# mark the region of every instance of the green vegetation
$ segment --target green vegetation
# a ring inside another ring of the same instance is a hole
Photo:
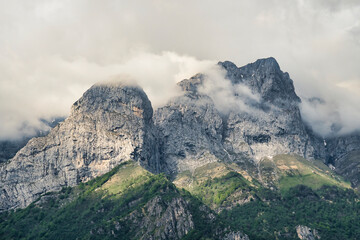
[[[156,197],[160,199],[159,205],[164,207],[163,212],[174,197],[183,198],[187,203],[195,226],[188,235],[188,239],[198,239],[212,236],[215,230],[214,226],[220,226],[217,220],[210,222],[204,213],[210,214],[212,210],[199,207],[204,206],[200,201],[192,197],[188,192],[183,190],[179,191],[163,174],[155,175],[150,173],[132,161],[129,161],[115,168],[106,174],[73,188],[64,188],[59,192],[47,193],[36,202],[24,209],[0,213],[0,239],[139,239],[139,235],[147,233],[147,226],[141,226],[142,218],[149,218],[145,205]],[[159,229],[154,228],[152,234],[157,230],[161,230],[165,226],[160,226]],[[148,221],[152,223],[155,219]],[[157,218],[156,214],[152,218]]]
[[[271,159],[265,159],[260,163],[262,176],[263,175],[267,181],[272,183],[280,189],[282,193],[299,184],[307,186],[315,190],[325,185],[332,186],[337,186],[341,188],[351,188],[350,183],[346,181],[341,177],[332,172],[327,166],[320,161],[316,160],[309,161],[301,157],[292,155],[279,155]]]
[[[317,161],[310,162],[297,156],[280,155],[270,159],[266,159],[261,162],[259,168],[261,179],[257,180],[245,175],[235,164],[212,163],[197,169],[193,172],[185,172],[177,176],[173,185],[164,174],[154,175],[147,171],[134,162],[130,161],[122,164],[106,174],[73,188],[67,187],[58,192],[48,193],[26,208],[0,214],[0,239],[138,239],[142,236],[164,230],[164,226],[153,224],[153,228],[144,224],[144,220],[151,224],[159,220],[159,215],[148,212],[148,207],[152,200],[160,199],[155,209],[161,206],[161,215],[174,198],[183,198],[195,227],[182,239],[216,239],[228,231],[241,231],[249,235],[250,239],[298,239],[295,230],[296,225],[304,225],[317,230],[322,239],[360,239],[360,202],[358,197],[345,181],[331,171],[323,164]],[[267,182],[269,186],[274,186],[273,190],[261,186],[260,181]]]
[[[284,197],[279,197],[271,201],[254,201],[241,205],[235,207],[229,211],[225,210],[220,214],[221,218],[226,222],[234,229],[241,229],[252,239],[298,239],[295,230],[296,225],[304,225],[318,230],[322,239],[360,239],[360,204],[358,199],[352,190],[339,188],[334,186],[324,186],[315,191],[308,187],[303,185],[299,185],[291,188],[286,192]]]
[[[186,172],[179,175],[174,182],[177,187],[186,189],[188,191],[208,206],[215,210],[221,207],[231,206],[232,203],[238,200],[243,200],[250,201],[252,192],[254,192],[253,184],[231,168],[223,163],[210,163],[195,170],[193,174]]]
[[[218,206],[224,203],[224,201],[237,191],[245,194],[250,192],[251,188],[249,185],[248,181],[239,174],[234,172],[230,172],[225,175],[221,177],[217,178],[209,179],[202,184],[197,185],[193,187],[191,193],[195,196],[199,197],[204,203],[210,206],[214,205]],[[242,199],[246,196],[241,196]]]

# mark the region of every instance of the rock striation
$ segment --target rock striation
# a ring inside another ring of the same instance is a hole
[[[227,234],[226,234],[223,239],[224,240],[249,240],[249,237],[245,234],[241,232],[231,232]]]
[[[35,131],[34,135],[26,136],[24,136],[18,139],[14,139],[0,140],[0,164],[6,162],[10,159],[14,157],[19,150],[24,147],[31,138],[43,136],[47,135],[51,129],[55,127],[58,123],[63,121],[65,119],[62,117],[54,117],[54,118],[49,121],[48,121],[44,119],[40,119],[40,121],[44,124],[43,129],[39,130],[39,129]]]
[[[130,222],[130,225],[135,227],[129,231],[137,232],[136,237],[138,239],[181,239],[194,228],[193,218],[186,201],[181,197],[174,198],[170,201],[167,201],[158,196],[147,203],[143,208],[143,209],[135,211],[125,218],[125,222]]]
[[[320,239],[320,236],[318,235],[318,231],[314,229],[312,229],[306,226],[301,225],[297,225],[299,226],[296,226],[296,231],[299,239],[304,240],[311,240]]]
[[[96,84],[87,91],[72,107],[70,116],[63,122],[53,128],[47,136],[32,139],[10,160],[0,164],[0,211],[29,205],[35,199],[46,192],[59,190],[66,186],[73,186],[105,173],[120,163],[131,159],[138,162],[142,166],[154,173],[164,172],[173,177],[182,172],[193,172],[198,168],[212,162],[225,162],[236,163],[252,177],[260,179],[259,162],[265,158],[270,159],[277,154],[296,154],[308,159],[327,159],[328,163],[334,164],[338,172],[354,180],[353,185],[358,186],[359,172],[352,166],[357,166],[359,161],[351,165],[347,163],[349,158],[344,158],[349,152],[354,153],[360,150],[360,140],[358,135],[353,135],[342,138],[330,139],[327,145],[309,129],[303,121],[299,110],[300,98],[296,95],[293,83],[288,73],[282,71],[274,58],[265,58],[239,68],[230,61],[219,62],[217,66],[222,74],[221,84],[225,84],[230,89],[221,97],[231,98],[231,103],[225,112],[218,103],[223,99],[213,96],[219,86],[211,91],[206,91],[211,76],[202,73],[177,83],[183,94],[173,99],[153,113],[151,104],[143,90],[130,84],[110,82]],[[340,166],[351,166],[350,170]]]
[[[309,159],[318,158],[322,158],[324,154],[324,147],[319,139],[316,138],[303,122],[301,116],[299,107],[300,99],[296,94],[294,89],[293,82],[290,78],[288,73],[282,72],[278,64],[274,58],[269,58],[265,59],[260,59],[255,62],[239,68],[234,64],[230,62],[221,62],[218,64],[226,70],[226,78],[230,80],[234,86],[241,84],[250,88],[253,94],[257,94],[261,97],[258,106],[254,105],[250,106],[250,110],[241,112],[232,111],[227,117],[224,136],[224,143],[227,150],[236,153],[246,152],[249,156],[259,160],[266,156],[273,156],[279,154],[290,153],[299,155]]]
[[[159,172],[160,168],[158,154],[156,133],[152,119],[153,112],[151,104],[143,90],[136,86],[130,86],[115,82],[98,83],[91,87],[72,107],[70,116],[64,121],[51,130],[47,136],[31,139],[24,148],[19,151],[12,160],[0,166],[0,211],[8,209],[27,206],[42,194],[46,192],[59,190],[63,187],[75,185],[106,173],[120,163],[132,159],[153,172]]]
[[[226,159],[227,155],[222,145],[223,121],[211,98],[190,89],[193,84],[191,81],[188,86],[185,81],[179,84],[185,91],[183,95],[172,100],[165,106],[157,110],[154,115],[154,122],[159,130],[160,137],[163,141],[161,149],[163,160],[166,164],[164,169],[167,173],[172,174],[185,171],[192,171],[198,167],[202,166],[208,163]]]
[[[334,171],[343,176],[350,181],[353,187],[358,188],[360,185],[360,133],[354,133],[343,136],[335,137],[330,138],[326,140],[326,162],[331,165],[335,167]]]
[[[183,91],[183,95],[172,100],[165,106],[156,110],[154,117],[154,123],[158,128],[163,140],[162,151],[168,173],[176,173],[186,171],[193,171],[198,167],[214,161],[243,161],[247,159],[257,162],[263,158],[285,153],[297,154],[307,159],[324,158],[325,150],[323,142],[312,133],[302,120],[299,107],[300,99],[295,92],[293,83],[288,74],[281,71],[279,66],[274,58],[259,59],[255,62],[239,68],[231,62],[219,62],[218,66],[225,72],[225,79],[232,89],[243,88],[251,89],[250,95],[256,96],[259,100],[255,101],[240,92],[233,91],[231,98],[239,105],[245,105],[245,110],[235,107],[228,112],[224,112],[217,108],[212,96],[203,91],[206,87],[208,75],[198,74],[189,79],[182,80],[179,85]]]

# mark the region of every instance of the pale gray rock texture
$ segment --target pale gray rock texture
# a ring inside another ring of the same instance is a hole
[[[226,234],[224,238],[222,239],[225,240],[249,240],[249,237],[247,235],[240,232],[231,232],[227,234]]]
[[[173,100],[165,106],[157,110],[154,116],[154,121],[159,130],[163,142],[161,150],[163,159],[166,165],[164,170],[170,174],[189,170],[192,171],[198,167],[214,161],[225,160],[226,154],[222,146],[222,140],[223,124],[221,116],[214,106],[212,100],[207,96],[187,91],[184,95]]]
[[[221,62],[218,64],[226,70],[226,76],[232,83],[234,87],[239,84],[245,85],[251,89],[252,93],[260,95],[260,102],[256,105],[249,105],[250,109],[242,112],[231,112],[227,118],[224,136],[224,143],[227,150],[236,153],[244,152],[258,161],[263,157],[289,153],[299,155],[309,159],[318,158],[323,158],[325,149],[321,141],[313,135],[303,122],[301,116],[299,107],[300,99],[296,94],[294,88],[293,83],[288,74],[281,71],[279,66],[274,58],[259,59],[255,62],[239,68],[234,64],[230,62]]]
[[[327,163],[332,165],[335,167],[334,171],[343,176],[351,182],[352,186],[358,188],[360,185],[360,133],[354,133],[343,136],[333,137],[326,140],[327,160],[326,158]]]
[[[219,62],[218,65],[224,72],[226,82],[232,89],[245,88],[251,93],[233,91],[231,99],[235,99],[235,108],[232,104],[227,111],[220,108],[218,103],[210,93],[204,91],[209,76],[200,73],[191,78],[183,80],[178,84],[184,93],[155,111],[154,116],[151,104],[146,95],[139,87],[111,82],[97,84],[90,88],[72,107],[71,114],[66,120],[55,127],[47,136],[32,139],[9,161],[0,164],[0,211],[28,205],[43,193],[59,190],[65,186],[73,186],[103,174],[123,161],[134,160],[152,172],[165,172],[173,176],[181,172],[188,171],[192,172],[197,168],[212,162],[235,162],[252,176],[259,175],[256,164],[262,159],[281,154],[297,154],[308,159],[328,159],[328,163],[333,163],[339,173],[350,176],[354,185],[359,183],[359,171],[354,172],[354,166],[358,166],[358,162],[348,165],[348,158],[344,159],[349,154],[360,150],[360,142],[359,135],[353,135],[342,138],[329,139],[326,147],[322,138],[315,136],[302,120],[299,108],[300,100],[295,91],[288,73],[282,72],[274,57],[260,60],[240,68],[230,62]],[[352,166],[350,170],[341,166]]]
[[[327,159],[327,163],[331,163],[335,166],[338,165],[338,160],[342,158],[348,154],[348,153],[356,151],[360,151],[360,133],[353,133],[351,134],[345,135],[343,136],[333,137],[326,139]]]
[[[193,218],[186,201],[181,197],[174,198],[170,201],[164,200],[159,195],[146,204],[141,210],[137,210],[131,213],[125,220],[127,222],[131,222],[130,226],[134,227],[133,231],[137,232],[137,239],[181,239],[194,228]]]
[[[54,118],[49,121],[48,121],[44,119],[40,119],[40,120],[44,125],[44,129],[38,130],[34,132],[34,135],[26,136],[24,136],[18,139],[12,139],[0,140],[0,164],[6,162],[10,159],[14,157],[19,150],[24,147],[31,138],[36,137],[44,136],[48,134],[51,129],[51,128],[55,127],[58,123],[63,121],[65,119],[62,117],[54,117]]]
[[[245,110],[235,107],[226,113],[214,105],[214,100],[201,89],[206,89],[207,75],[198,74],[191,78],[183,80],[179,84],[183,91],[183,95],[172,100],[163,107],[157,109],[154,115],[154,123],[158,128],[163,140],[161,151],[167,172],[171,174],[186,171],[193,171],[198,167],[214,161],[229,161],[236,162],[251,158],[255,163],[265,157],[270,157],[280,154],[297,154],[308,159],[325,158],[325,148],[323,142],[313,134],[311,130],[303,123],[299,108],[300,98],[296,95],[292,81],[287,73],[283,73],[274,58],[259,59],[254,63],[239,68],[231,62],[219,62],[219,66],[226,72],[226,81],[230,83],[232,88],[247,87],[255,97],[260,99],[256,101],[235,91],[232,99],[246,106]]]
[[[311,240],[320,239],[320,235],[319,237],[317,230],[313,229],[310,228],[306,226],[299,225],[297,226],[296,227],[296,231],[299,239],[304,240]]]
[[[14,158],[5,164],[0,165],[0,210],[27,206],[42,194],[51,191],[56,191],[65,186],[74,186],[106,173],[122,162],[132,159],[151,171],[156,172],[160,170],[158,159],[157,141],[152,119],[153,112],[151,104],[146,95],[139,87],[125,85],[114,82],[98,83],[90,88],[72,107],[70,116],[66,120],[55,127],[47,136],[31,139],[26,146],[19,151]]]

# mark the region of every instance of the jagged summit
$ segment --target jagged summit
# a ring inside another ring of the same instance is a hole
[[[247,65],[251,65],[256,66],[254,67],[258,69],[260,68],[269,69],[273,69],[275,71],[279,71],[280,69],[280,67],[277,61],[274,57],[271,57],[267,58],[259,59],[252,63],[251,63]]]
[[[63,122],[54,128],[46,137],[34,138],[6,164],[0,166],[0,210],[26,206],[38,196],[49,191],[55,191],[64,186],[73,186],[105,173],[124,161],[133,160],[154,173],[165,172],[173,177],[186,171],[193,172],[198,168],[210,163],[219,162],[246,162],[246,166],[254,166],[264,159],[281,154],[296,154],[308,159],[325,159],[325,147],[323,141],[312,134],[303,122],[299,108],[300,100],[295,92],[293,83],[288,74],[283,72],[274,58],[267,58],[239,67],[228,61],[218,63],[226,72],[226,79],[220,79],[230,90],[219,96],[211,95],[222,87],[215,84],[214,88],[207,92],[200,88],[209,83],[206,73],[200,73],[177,84],[184,90],[183,94],[171,100],[164,106],[157,109],[154,113],[149,99],[141,88],[132,83],[117,81],[103,82],[93,85],[78,101],[73,104],[70,116]],[[255,104],[248,104],[246,97],[257,96]],[[231,105],[228,111],[220,111],[227,105]]]
[[[94,85],[84,93],[82,97],[72,105],[72,114],[76,114],[83,113],[87,112],[93,114],[98,111],[104,113],[108,111],[116,113],[124,112],[129,113],[133,112],[141,116],[148,121],[152,118],[153,111],[152,108],[151,103],[148,98],[144,91],[139,86],[125,82],[117,81],[110,81],[105,82],[101,82]]]
[[[258,161],[266,157],[284,153],[298,154],[306,158],[316,158],[323,155],[323,145],[309,133],[301,118],[299,107],[300,100],[295,91],[293,83],[288,74],[281,71],[278,63],[273,57],[259,60],[242,67],[238,67],[231,61],[219,62],[219,66],[223,68],[226,72],[224,83],[228,91],[219,96],[216,92],[221,91],[224,86],[213,84],[218,79],[209,80],[206,74],[197,74],[189,79],[185,79],[178,84],[184,91],[183,95],[171,101],[163,107],[156,110],[154,117],[154,121],[164,141],[162,152],[167,168],[171,174],[189,170],[193,171],[198,167],[209,163],[223,160],[238,161],[244,157]],[[231,104],[230,111],[222,111],[221,107],[226,107]],[[206,92],[207,84],[211,85],[211,91]],[[256,97],[260,96],[259,103]],[[252,93],[247,92],[248,88]]]
[[[205,77],[205,75],[201,73],[198,73],[189,79],[185,79],[181,81],[177,84],[183,91],[185,91],[193,93],[197,92],[199,86],[203,84]]]
[[[275,72],[277,71],[281,71],[280,67],[276,59],[272,57],[267,58],[259,59],[252,63],[250,63],[242,67],[237,67],[234,63],[230,61],[218,62],[218,65],[222,66],[225,70],[229,71],[233,71],[238,69],[241,68],[243,69],[248,68],[255,69],[260,71],[262,70],[266,71],[270,70]]]
[[[0,211],[12,208],[25,207],[42,194],[51,191],[56,191],[66,186],[74,186],[106,173],[119,164],[132,159],[153,172],[159,172],[159,166],[156,134],[152,119],[153,110],[151,104],[143,90],[135,85],[113,84],[95,84],[73,105],[71,114],[65,121],[55,127],[47,136],[31,139],[26,146],[19,151],[7,164],[1,166],[0,173]]]
[[[282,72],[278,63],[275,58],[271,57],[270,58],[260,59],[254,62],[238,68],[234,63],[227,61],[218,63],[219,66],[223,67],[226,71],[226,77],[230,79],[235,84],[241,83],[247,85],[255,93],[259,93],[264,101],[274,103],[280,106],[283,106],[285,101],[289,103],[298,103],[302,100],[296,95],[293,82],[290,78],[288,73]]]

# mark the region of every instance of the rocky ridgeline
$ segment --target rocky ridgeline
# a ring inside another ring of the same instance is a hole
[[[283,153],[291,153],[299,155],[309,159],[324,157],[324,147],[321,141],[313,136],[302,120],[299,108],[300,100],[295,92],[292,80],[289,78],[289,74],[281,71],[279,66],[274,58],[258,60],[254,63],[238,68],[233,63],[227,62],[219,63],[226,71],[226,77],[231,81],[233,85],[242,84],[249,87],[254,94],[260,95],[260,100],[259,107],[253,106],[248,112],[232,112],[227,116],[226,123],[224,140],[226,148],[230,151],[237,152],[246,152],[252,157],[259,160],[266,156],[272,156]]]
[[[360,184],[360,133],[358,132],[343,136],[328,138],[330,139],[326,139],[326,150],[327,155],[325,161],[335,167],[334,171],[343,176],[350,181],[353,187],[359,188]]]
[[[106,173],[120,163],[132,159],[139,162],[144,167],[154,172],[158,172],[160,168],[158,161],[157,141],[152,118],[153,111],[150,102],[145,94],[139,87],[122,85],[115,83],[108,83],[104,84],[97,84],[90,88],[72,107],[71,114],[66,120],[55,127],[47,136],[31,139],[25,147],[21,149],[9,163],[2,165],[0,171],[1,182],[0,187],[0,210],[27,206],[38,197],[45,192],[60,190],[63,186],[73,186]]]
[[[316,138],[303,122],[299,110],[300,99],[295,93],[293,83],[288,74],[281,71],[279,66],[274,58],[259,59],[254,63],[239,68],[231,62],[221,62],[217,64],[226,71],[226,79],[231,82],[231,87],[245,86],[251,90],[252,94],[260,96],[260,102],[245,101],[248,111],[239,111],[235,109],[227,113],[221,113],[221,109],[216,109],[213,101],[210,96],[204,94],[201,89],[206,82],[206,76],[201,74],[196,75],[179,83],[184,92],[182,96],[175,98],[165,106],[157,110],[154,115],[154,122],[159,129],[163,140],[163,154],[169,174],[188,170],[192,171],[197,167],[212,162],[223,160],[237,161],[246,158],[258,161],[265,157],[269,157],[279,154],[288,153],[297,154],[309,159],[325,157],[325,148],[321,139]]]
[[[222,158],[224,160],[229,157],[222,145],[223,123],[221,116],[215,107],[211,98],[205,95],[190,91],[184,93],[184,95],[174,99],[165,106],[157,110],[154,115],[154,121],[159,130],[160,135],[163,142],[161,150],[165,165],[165,171],[170,174],[174,174],[188,170],[192,171],[197,168],[211,162],[215,162]]]
[[[231,62],[221,62],[217,65],[225,71],[226,79],[232,88],[245,87],[260,98],[256,101],[245,99],[236,93],[232,97],[245,105],[247,110],[231,109],[225,113],[218,109],[211,96],[202,90],[207,80],[207,75],[199,74],[178,83],[184,93],[155,111],[154,116],[152,106],[145,93],[139,87],[113,82],[97,84],[90,88],[72,107],[71,114],[66,120],[55,127],[47,136],[33,139],[9,161],[0,165],[0,211],[8,209],[27,206],[38,197],[46,192],[59,190],[65,186],[73,186],[105,173],[120,163],[132,159],[153,173],[165,172],[173,176],[184,171],[192,171],[208,163],[220,161],[235,162],[247,161],[254,165],[264,157],[271,157],[278,154],[298,154],[308,159],[317,158],[324,159],[328,156],[333,156],[335,163],[341,155],[336,152],[327,152],[322,139],[317,137],[303,123],[299,109],[300,99],[295,93],[293,83],[288,74],[283,72],[274,58],[260,60],[239,68]],[[358,148],[348,144],[346,140],[335,140],[327,145],[335,149],[342,144],[339,151],[344,152]]]
[[[29,136],[24,136],[20,138],[10,139],[4,140],[0,140],[0,164],[6,162],[10,159],[14,157],[19,150],[24,147],[31,138],[43,136],[47,135],[51,129],[55,127],[58,123],[63,121],[65,119],[62,117],[55,117],[49,121],[44,119],[40,119],[43,125],[42,130],[38,129],[34,130],[34,133]]]
[[[142,210],[137,210],[130,214],[124,221],[131,223],[134,227],[133,231],[137,233],[137,239],[175,239],[180,239],[190,232],[194,228],[194,224],[190,210],[188,209],[188,205],[184,199],[180,197],[172,199],[171,202],[166,202],[158,196],[146,203]]]

